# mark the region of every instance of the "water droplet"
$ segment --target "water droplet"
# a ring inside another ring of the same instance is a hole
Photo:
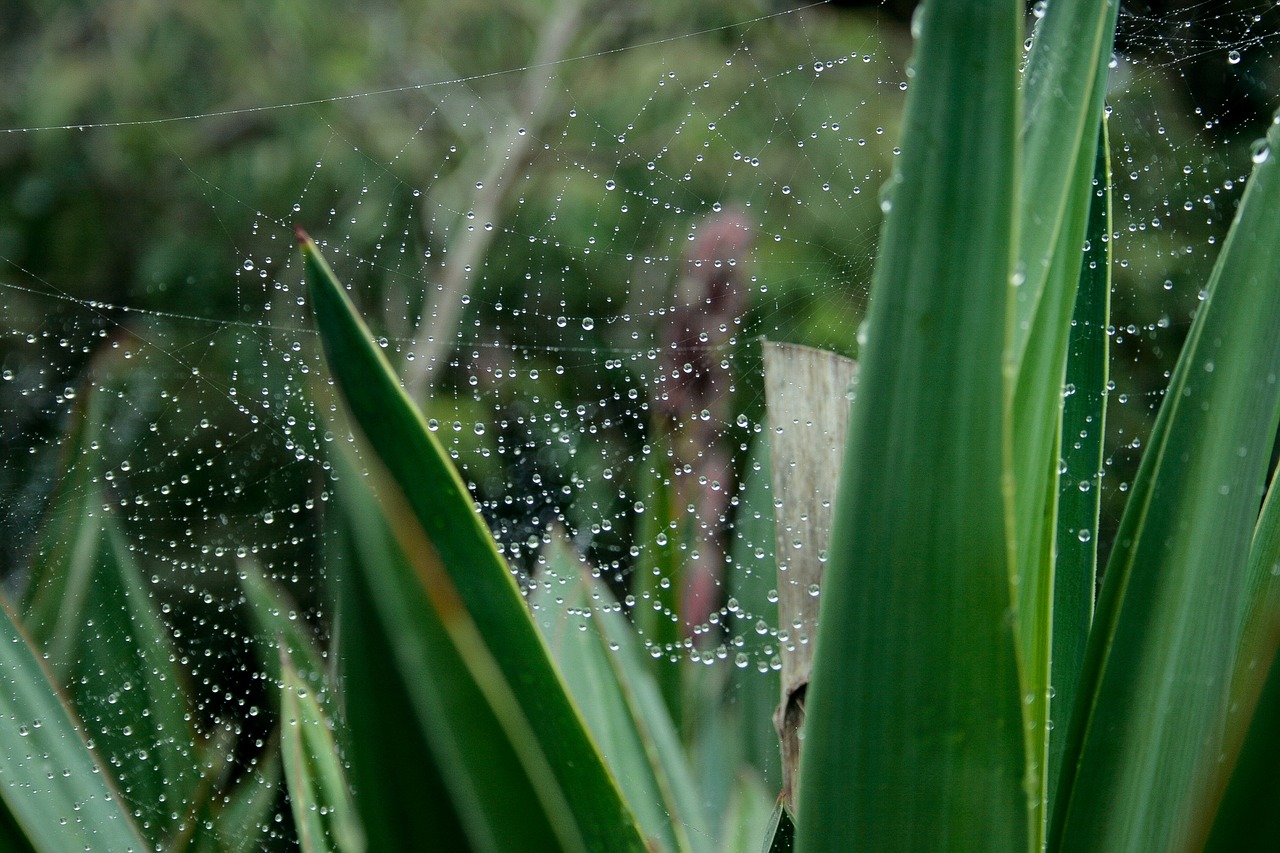
[[[589,331],[593,329],[595,325],[594,319],[590,317],[584,317],[582,320],[582,329]]]
[[[1241,62],[1242,56],[1238,50],[1230,50],[1227,55],[1227,60],[1229,64],[1236,65]]]

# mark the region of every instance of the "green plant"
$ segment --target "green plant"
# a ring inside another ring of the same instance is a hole
[[[1060,456],[1077,484],[1097,494],[1098,451],[1076,470],[1073,444],[1101,424],[1104,373],[1067,360],[1097,361],[1084,334],[1105,327],[1106,280],[1094,274],[1105,230],[1106,170],[1094,165],[1116,9],[1111,3],[1049,4],[1022,72],[1020,3],[937,3],[922,8],[902,154],[885,203],[892,206],[883,233],[824,595],[800,792],[799,849],[1197,850],[1209,836],[1235,754],[1222,740],[1238,745],[1252,705],[1261,675],[1235,661],[1274,659],[1274,638],[1253,627],[1276,617],[1259,614],[1272,560],[1263,553],[1275,515],[1260,510],[1276,431],[1279,309],[1275,269],[1277,178],[1265,145],[1175,371],[1129,503],[1094,612],[1092,562],[1071,543],[1090,541],[1097,509],[1058,499]],[[1073,390],[1090,404],[1062,412],[1067,374],[1094,377]],[[1224,824],[1212,830],[1243,844],[1251,828]]]
[[[1109,178],[1103,98],[1117,7],[1106,0],[1048,3],[1023,70],[1021,2],[935,0],[921,9],[901,154],[883,203],[886,215],[826,575],[794,827],[780,811],[767,838],[719,837],[669,709],[671,686],[655,680],[614,592],[564,542],[554,541],[526,591],[496,549],[461,480],[311,239],[299,230],[312,306],[336,389],[318,382],[310,393],[331,414],[333,497],[327,553],[333,586],[336,650],[322,648],[282,585],[246,561],[238,579],[280,722],[247,769],[231,773],[234,731],[196,731],[190,692],[163,621],[102,494],[93,457],[102,393],[80,396],[44,547],[19,610],[6,607],[0,637],[0,843],[15,851],[109,850],[386,849],[715,851],[796,844],[799,850],[1231,850],[1278,837],[1259,801],[1273,800],[1280,643],[1280,500],[1267,485],[1280,405],[1280,177],[1271,149],[1280,144],[1280,126],[1272,125],[1166,396],[1094,608],[1101,436],[1106,397]],[[285,779],[292,826],[263,831]],[[756,807],[747,784],[731,806],[738,827]]]

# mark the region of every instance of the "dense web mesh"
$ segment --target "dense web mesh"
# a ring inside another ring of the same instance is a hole
[[[250,570],[283,584],[322,648],[330,641],[326,583],[330,445],[348,440],[336,427],[291,226],[301,223],[316,239],[467,482],[512,568],[527,585],[561,531],[625,604],[655,661],[702,663],[722,680],[767,678],[778,666],[774,528],[766,462],[761,339],[802,342],[855,357],[907,78],[910,4],[773,4],[587,8],[567,1],[483,12],[374,8],[362,19],[298,20],[279,2],[224,26],[181,4],[165,19],[48,17],[33,5],[14,21],[3,65],[10,92],[0,104],[0,299],[0,570],[12,599],[24,600],[42,557],[79,536],[71,508],[114,522],[169,628],[205,733],[229,731],[227,752],[250,764],[270,732],[268,684],[240,581]],[[1274,58],[1280,12],[1272,2],[1149,3],[1123,3],[1109,98],[1115,176],[1113,390],[1104,491],[1122,496],[1251,165],[1251,145],[1269,123],[1280,78]],[[1115,500],[1104,504],[1101,538],[1119,521]],[[89,437],[75,432],[83,410],[95,414]]]

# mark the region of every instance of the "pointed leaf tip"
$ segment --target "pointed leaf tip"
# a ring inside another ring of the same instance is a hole
[[[304,247],[313,242],[308,233],[299,224],[294,224],[293,228],[296,239],[300,246]]]

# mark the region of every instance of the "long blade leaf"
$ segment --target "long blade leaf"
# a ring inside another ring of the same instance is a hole
[[[344,652],[344,663],[350,677],[367,670],[389,669],[382,679],[392,690],[381,703],[403,696],[428,747],[424,760],[435,768],[473,848],[494,853],[510,851],[588,851],[569,804],[542,751],[532,722],[523,714],[439,562],[398,488],[374,459],[370,473],[376,495],[349,452],[337,455],[339,497],[356,551],[351,578],[343,578],[344,598],[367,620],[362,629],[382,641],[391,659],[385,662]],[[366,713],[351,712],[350,726],[357,745],[380,736],[382,711],[366,706]],[[353,760],[366,765],[362,773],[414,770],[390,762],[386,767],[368,766],[369,750],[358,750]],[[428,844],[430,835],[399,843]],[[402,709],[386,708],[395,717]]]
[[[1081,683],[1079,714],[1073,722],[1055,824],[1062,850],[1171,851],[1196,849],[1211,823],[1233,661],[1248,605],[1244,569],[1261,503],[1280,405],[1280,256],[1280,168],[1273,153],[1256,165],[1176,368],[1132,490],[1104,582]],[[1280,146],[1280,125],[1272,125],[1268,139],[1272,153]]]
[[[1280,490],[1274,475],[1254,536],[1249,559],[1249,597],[1252,609],[1245,622],[1232,689],[1224,767],[1232,767],[1206,849],[1212,853],[1247,849],[1259,839],[1280,839],[1280,812],[1274,807],[1280,796],[1280,776],[1274,770],[1280,763],[1280,729],[1275,725],[1280,713],[1280,585]]]
[[[918,13],[918,36],[899,156],[885,203],[888,211],[872,290],[867,344],[863,350],[825,579],[798,799],[797,847],[806,853],[840,850],[1025,850],[1028,840],[1023,731],[1013,627],[1008,526],[1005,517],[1004,367],[1010,306],[1020,122],[1017,90],[1022,26],[1021,2],[926,3]]]
[[[2,822],[11,829],[17,827],[37,853],[64,853],[68,850],[141,852],[152,848],[137,831],[117,792],[111,788],[108,774],[98,765],[29,641],[21,634],[7,604],[0,604],[0,718],[6,722],[0,729],[0,801],[10,817]]]
[[[457,471],[397,381],[392,370],[312,240],[299,230],[313,307],[330,368],[357,423],[398,484],[503,675],[526,718],[537,721],[536,736],[578,821],[577,829],[592,849],[644,850],[636,823],[587,732],[528,612],[513,577],[498,552]]]
[[[595,579],[562,539],[553,540],[530,600],[535,616],[605,758],[610,765],[648,838],[659,841],[655,849],[674,851],[709,851],[712,835],[706,831],[701,802],[676,729],[667,711],[660,689],[646,665],[633,629],[605,584]]]
[[[1095,172],[1087,244],[1072,323],[1064,402],[1061,455],[1064,468],[1059,485],[1052,624],[1051,716],[1061,723],[1049,734],[1048,803],[1054,803],[1067,732],[1094,609],[1097,572],[1097,529],[1100,513],[1109,352],[1110,274],[1110,169],[1105,122]]]
[[[332,725],[317,698],[314,688],[305,681],[294,665],[287,646],[282,643],[279,650],[282,679],[280,691],[281,752],[302,853],[364,853],[365,840],[333,734]]]
[[[1023,160],[1016,255],[1013,342],[1007,356],[1016,375],[1010,412],[1017,625],[1027,747],[1028,793],[1034,805],[1032,850],[1042,847],[1049,768],[1051,660],[1059,454],[1068,342],[1093,189],[1097,143],[1118,3],[1113,0],[1048,2],[1035,31],[1024,79]]]

